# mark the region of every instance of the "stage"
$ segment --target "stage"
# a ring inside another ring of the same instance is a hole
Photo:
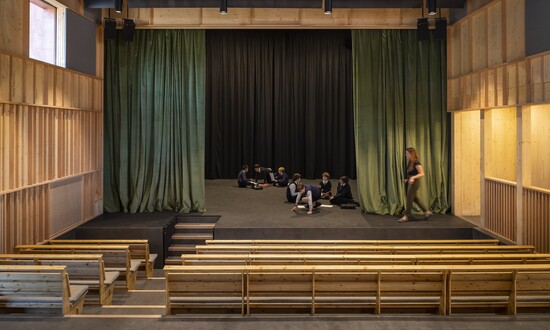
[[[174,212],[160,212],[135,214],[113,213],[106,213],[65,234],[60,238],[93,239],[140,238],[149,239],[151,252],[160,254],[155,267],[162,268],[165,259],[179,260],[181,253],[193,253],[195,245],[204,244],[205,239],[357,239],[381,240],[386,239],[476,239],[492,237],[472,223],[452,215],[435,214],[427,221],[421,215],[413,216],[407,223],[398,223],[399,216],[383,216],[364,213],[360,208],[352,209],[342,209],[338,206],[328,207],[328,200],[321,200],[322,206],[316,209],[312,215],[307,215],[305,208],[295,212],[291,211],[293,204],[286,201],[286,188],[267,186],[262,190],[256,190],[249,188],[238,188],[235,180],[205,180],[206,213],[179,214]],[[353,195],[357,196],[355,181],[350,181]],[[318,181],[303,180],[308,183],[317,185]],[[337,180],[332,180],[333,187],[337,186]]]

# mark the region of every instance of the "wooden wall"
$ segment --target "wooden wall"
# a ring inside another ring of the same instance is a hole
[[[98,76],[92,76],[58,67],[28,58],[28,21],[28,0],[22,1],[0,0],[0,13],[2,13],[0,47],[0,169],[0,248],[0,252],[10,252],[16,244],[41,242],[82,223],[102,213],[103,123],[103,80]],[[70,6],[82,8],[82,1],[66,1]]]
[[[479,125],[481,129],[480,140],[480,156],[483,161],[479,175],[481,187],[472,186],[471,192],[466,191],[468,185],[456,170],[454,175],[454,193],[459,196],[482,193],[479,200],[481,225],[517,243],[534,244],[540,252],[550,252],[550,233],[548,225],[550,190],[550,151],[546,143],[550,140],[550,52],[525,57],[525,33],[539,33],[525,30],[525,6],[529,4],[524,0],[494,0],[485,5],[476,7],[464,18],[448,28],[448,110],[453,112],[454,126],[453,150],[464,153],[462,145]],[[454,213],[458,215],[469,215],[470,205],[463,203],[454,204]],[[461,164],[464,157],[454,154],[454,166]],[[467,114],[480,111],[477,125],[475,115]],[[464,125],[465,118],[469,116],[470,127]],[[476,167],[475,158],[469,167]]]

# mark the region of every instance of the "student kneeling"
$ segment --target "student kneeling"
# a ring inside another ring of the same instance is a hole
[[[299,201],[304,197],[305,201],[307,201],[309,211],[308,209],[307,215],[311,215],[314,207],[317,207],[321,204],[317,201],[321,198],[321,191],[319,187],[313,186],[307,184],[299,187],[299,192],[296,201],[295,205],[292,209],[292,211],[296,212]]]

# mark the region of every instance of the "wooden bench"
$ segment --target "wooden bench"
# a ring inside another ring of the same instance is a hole
[[[79,285],[86,285],[91,290],[98,292],[99,302],[102,305],[111,305],[113,296],[115,280],[119,277],[120,272],[116,271],[105,271],[102,255],[96,254],[0,254],[0,264],[7,265],[14,264],[23,265],[21,264],[34,265],[52,265],[66,266],[66,270],[69,276],[70,284]]]
[[[205,240],[206,245],[216,244],[247,245],[272,245],[276,244],[289,245],[303,245],[307,244],[322,245],[335,245],[339,244],[348,245],[463,245],[467,244],[480,245],[488,244],[489,245],[498,245],[500,241],[496,239],[451,239],[447,240]]]
[[[291,253],[295,254],[299,253],[306,254],[370,254],[430,254],[489,253],[493,254],[498,253],[534,253],[535,249],[533,246],[499,245],[427,245],[423,246],[411,245],[322,245],[315,245],[311,244],[297,245],[236,245],[215,244],[211,245],[197,245],[196,250],[197,254],[213,253],[228,253],[249,254],[247,253],[262,254],[266,253],[270,254]]]
[[[125,280],[127,290],[134,290],[137,277],[137,272],[140,262],[136,260],[131,260],[128,245],[90,245],[80,244],[70,245],[18,245],[15,249],[17,253],[46,254],[102,254],[106,271],[119,271]]]
[[[69,284],[69,277],[64,266],[7,265],[0,265],[0,313],[29,313],[63,315],[74,314],[80,314],[82,310],[86,294],[88,289],[87,286]]]
[[[91,244],[106,245],[104,244],[113,245],[128,245],[130,253],[131,259],[139,261],[145,267],[146,277],[152,279],[155,260],[159,256],[156,254],[151,254],[150,252],[148,240],[144,239],[79,239],[69,240],[65,239],[61,240],[57,239],[55,240],[50,240],[49,243],[53,245],[60,244]]]
[[[350,265],[256,266],[165,266],[167,294],[167,314],[196,309],[222,307],[221,311],[230,306],[237,310],[239,306],[246,306],[246,314],[269,309],[280,310],[306,310],[312,314],[324,309],[330,311],[337,309],[356,310],[361,313],[366,307],[377,313],[395,310],[400,312],[404,309],[436,310],[440,314],[449,314],[462,308],[496,308],[504,310],[509,314],[515,314],[518,308],[548,306],[550,302],[550,264],[521,264],[517,265],[380,265],[354,266]],[[197,287],[192,284],[201,277],[205,279]],[[185,295],[188,300],[177,300]]]
[[[411,265],[432,264],[439,264],[443,265],[462,264],[550,264],[550,254],[543,254],[529,253],[527,254],[423,254],[418,255],[392,254],[184,254],[181,256],[183,265],[192,265],[196,266],[205,265],[318,265],[328,264],[349,265],[365,265],[369,264],[382,265],[413,264]]]

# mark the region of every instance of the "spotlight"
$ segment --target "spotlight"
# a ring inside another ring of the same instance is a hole
[[[123,6],[123,0],[115,0],[115,12],[120,14],[121,12],[122,14]]]
[[[429,38],[429,25],[428,18],[419,18],[417,22],[417,37],[418,41],[422,41],[430,39]]]
[[[332,0],[324,0],[324,13],[328,15],[332,14]]]
[[[220,3],[220,14],[225,15],[226,15],[228,11],[227,0],[221,0]]]
[[[431,17],[432,16],[437,14],[437,9],[436,0],[426,0],[427,3],[428,13]]]
[[[445,40],[447,35],[447,19],[445,18],[437,18],[435,21],[435,31],[434,35],[435,39],[441,40]]]

